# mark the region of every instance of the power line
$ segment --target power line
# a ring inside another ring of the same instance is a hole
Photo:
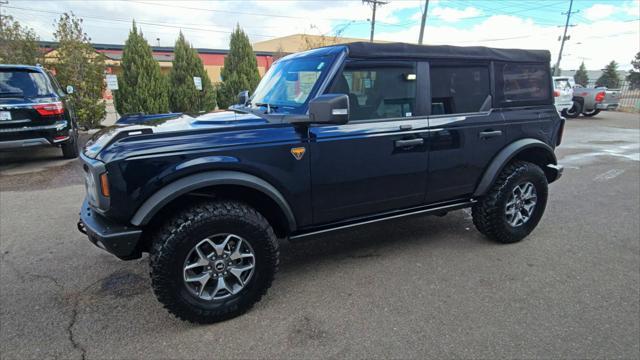
[[[169,28],[174,28],[184,30],[188,30],[229,34],[234,33],[231,31],[218,30],[172,25],[167,23],[163,23],[144,21],[140,21],[136,20],[136,23],[145,25]],[[84,19],[89,19],[97,21],[110,22],[122,22],[131,24],[132,20],[128,19],[123,19],[113,18],[107,19],[76,14],[79,18],[80,17]],[[58,15],[62,15],[63,13],[52,11],[31,9],[12,6],[6,6],[6,8],[15,9],[29,12],[46,13]],[[257,34],[248,33],[248,35],[259,37],[270,38],[274,38],[277,36],[272,36]]]

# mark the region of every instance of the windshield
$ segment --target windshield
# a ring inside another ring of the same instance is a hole
[[[256,89],[251,99],[251,107],[269,107],[272,112],[295,113],[301,114],[306,112],[306,105],[326,74],[334,57],[332,56],[323,56],[319,57],[302,57],[276,62],[265,75]]]
[[[16,69],[6,70],[2,69],[0,72],[0,97],[25,97],[25,98],[50,96],[53,92],[51,86],[46,77],[43,73],[33,71]]]

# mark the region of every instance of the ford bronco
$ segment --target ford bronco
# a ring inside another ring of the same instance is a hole
[[[296,240],[322,233],[416,214],[444,214],[453,210],[472,207],[473,223],[482,234],[502,244],[520,241],[536,227],[545,209],[549,184],[561,177],[562,167],[557,164],[553,149],[560,144],[565,120],[555,110],[549,52],[543,51],[470,47],[353,43],[316,49],[287,56],[273,64],[251,96],[240,92],[239,103],[227,111],[196,116],[182,115],[138,124],[110,127],[94,135],[81,152],[87,191],[77,227],[97,246],[127,261],[149,252],[151,285],[159,301],[176,317],[196,323],[210,323],[240,315],[261,299],[271,284],[279,262],[278,239]]]

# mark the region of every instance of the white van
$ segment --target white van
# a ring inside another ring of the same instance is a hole
[[[573,88],[575,84],[573,77],[567,77],[553,76],[554,94],[554,103],[557,110],[561,114],[566,117],[568,112],[572,108],[573,104]]]

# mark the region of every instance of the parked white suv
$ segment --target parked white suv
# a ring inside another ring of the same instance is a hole
[[[557,110],[561,114],[566,117],[572,117],[573,97],[573,88],[575,84],[572,77],[559,77],[553,76],[554,92],[554,103]]]

